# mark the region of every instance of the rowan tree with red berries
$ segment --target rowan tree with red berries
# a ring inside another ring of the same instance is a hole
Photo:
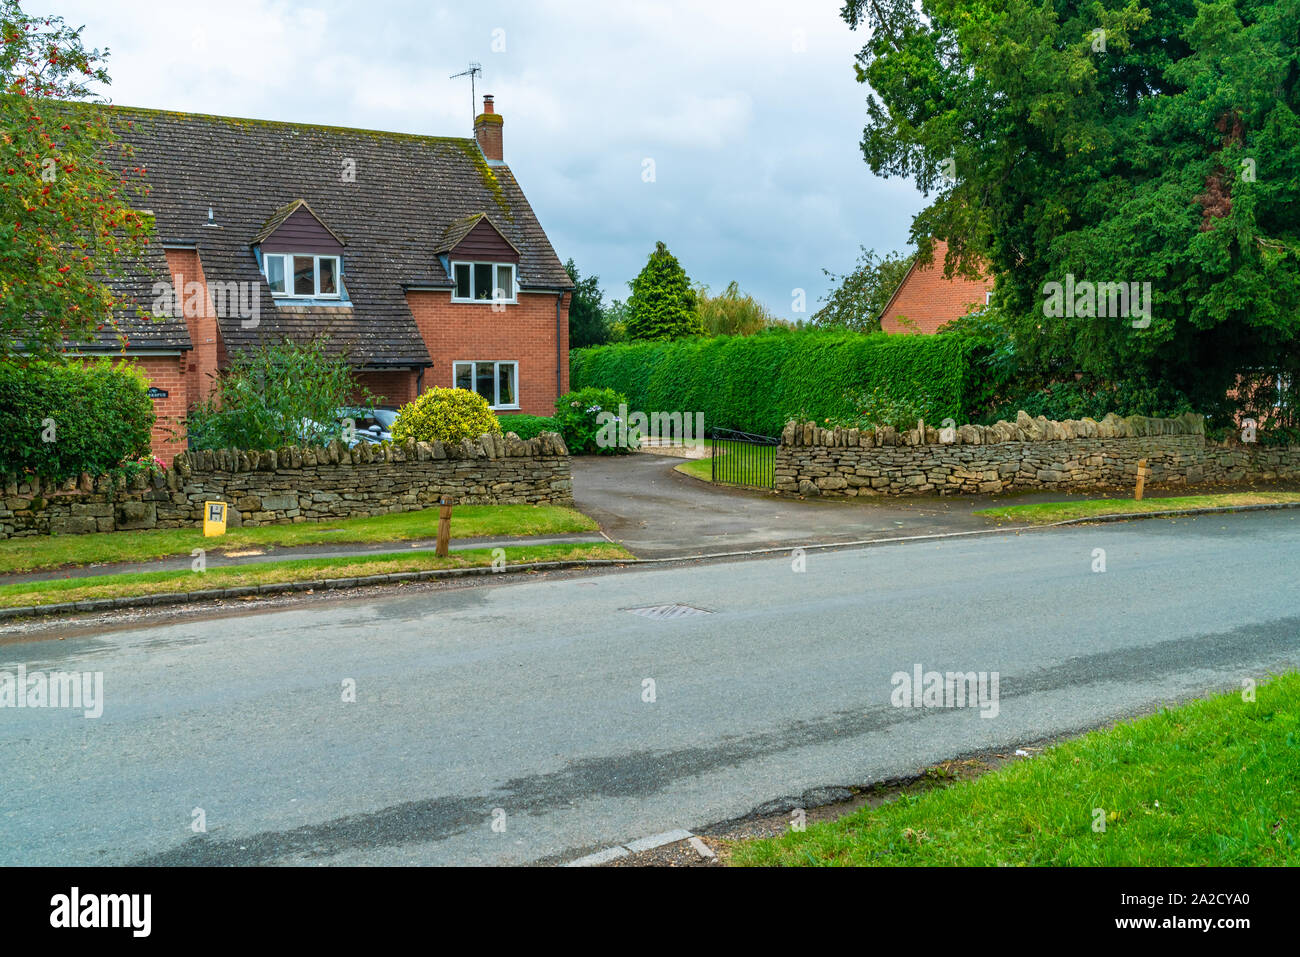
[[[15,0],[0,0],[0,361],[60,357],[72,344],[92,340],[98,330],[115,329],[123,313],[140,309],[122,285],[148,246],[152,219],[131,206],[146,195],[143,169],[132,164],[132,150],[116,129],[109,110],[92,105],[104,102],[92,93],[91,85],[111,82],[104,65],[108,52],[84,47],[81,28],[71,28],[59,17],[29,17]]]

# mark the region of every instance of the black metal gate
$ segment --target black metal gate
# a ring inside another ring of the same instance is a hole
[[[716,483],[747,486],[771,489],[774,484],[774,467],[779,438],[731,430],[714,428],[710,430],[711,480]]]

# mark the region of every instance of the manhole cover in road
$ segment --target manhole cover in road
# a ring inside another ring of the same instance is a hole
[[[680,604],[663,605],[628,609],[624,609],[634,614],[654,620],[666,620],[694,616],[712,614],[709,611],[691,606]]]

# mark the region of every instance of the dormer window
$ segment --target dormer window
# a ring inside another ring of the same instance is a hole
[[[517,301],[515,271],[514,264],[483,262],[463,262],[453,261],[451,265],[455,286],[452,296],[453,302],[502,302],[513,303]]]
[[[273,295],[291,298],[340,298],[339,286],[341,271],[341,260],[339,256],[283,253],[263,253],[263,270]]]
[[[252,250],[258,258],[273,296],[277,298],[318,299],[346,299],[342,276],[342,255],[345,245],[343,239],[331,230],[303,199],[298,199],[276,210],[251,240]]]

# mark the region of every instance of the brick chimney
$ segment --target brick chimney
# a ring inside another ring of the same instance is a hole
[[[475,137],[486,159],[490,161],[503,161],[502,117],[494,112],[493,95],[484,95],[483,112],[476,117],[474,127]]]

